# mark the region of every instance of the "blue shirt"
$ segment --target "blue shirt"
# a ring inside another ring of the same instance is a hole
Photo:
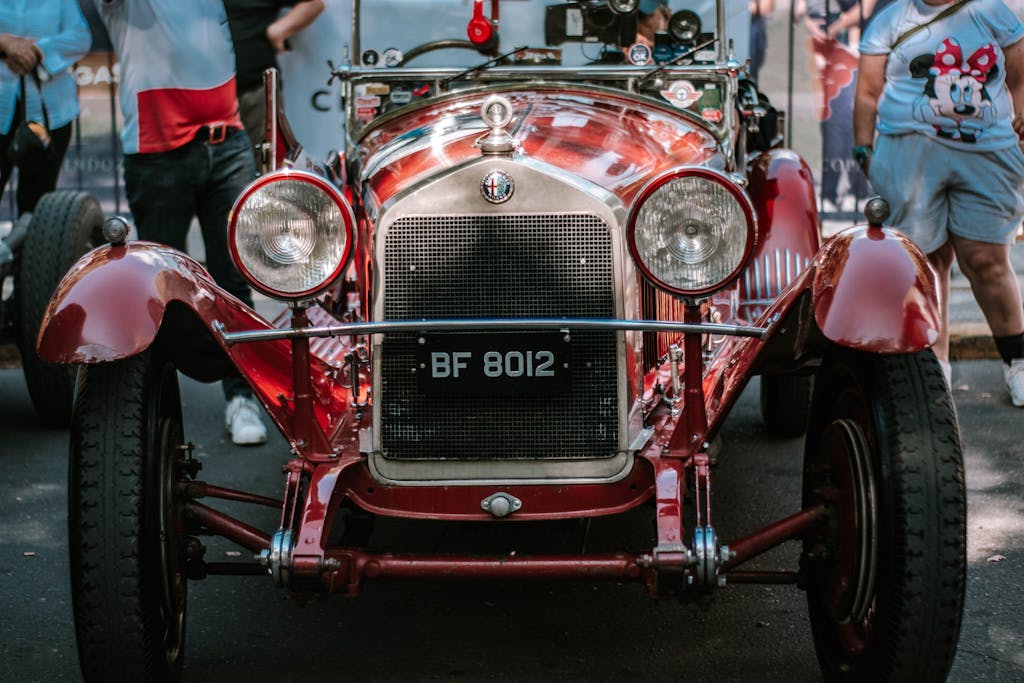
[[[71,122],[79,113],[76,83],[70,69],[73,64],[88,52],[91,45],[91,32],[77,0],[0,0],[0,32],[18,36],[38,38],[37,43],[44,55],[42,63],[53,78],[42,85],[42,92],[51,128],[59,128]],[[5,134],[10,132],[20,88],[20,79],[0,60],[0,133]],[[26,77],[27,117],[31,120],[43,121],[39,94],[30,77]]]
[[[949,5],[929,5],[920,0],[900,0],[886,7],[867,26],[860,45],[860,53],[867,55],[888,55],[883,92],[878,106],[877,127],[879,133],[890,135],[914,133],[925,135],[942,144],[964,150],[991,151],[1015,146],[1018,139],[1011,126],[1013,107],[1005,82],[1005,62],[1002,49],[1024,39],[1024,25],[1001,0],[973,0],[953,14],[930,25],[907,39],[893,50],[890,46],[909,28],[929,21]]]

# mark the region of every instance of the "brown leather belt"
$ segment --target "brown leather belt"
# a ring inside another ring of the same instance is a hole
[[[226,123],[217,123],[201,126],[198,130],[195,137],[198,140],[214,145],[222,143],[226,138],[230,126]]]

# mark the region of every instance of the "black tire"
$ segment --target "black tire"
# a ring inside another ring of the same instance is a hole
[[[845,351],[826,361],[817,376],[804,464],[803,506],[825,505],[832,513],[827,524],[805,539],[801,563],[815,648],[826,681],[945,681],[954,658],[961,623],[966,569],[966,497],[961,443],[956,415],[940,368],[932,351],[890,357]]]
[[[762,418],[767,431],[773,436],[784,437],[794,437],[804,434],[807,428],[810,410],[813,382],[813,375],[760,375],[760,405]]]
[[[65,427],[70,420],[74,382],[74,369],[66,366],[44,363],[36,353],[36,340],[45,310],[61,278],[80,257],[103,242],[102,233],[103,214],[97,200],[84,192],[62,190],[46,194],[40,199],[33,214],[21,253],[15,287],[17,302],[18,340],[26,382],[35,410],[46,424]]]
[[[85,681],[174,681],[180,677],[184,649],[187,585],[183,545],[185,526],[175,488],[180,478],[184,443],[177,375],[172,365],[158,361],[148,352],[122,361],[81,367],[78,379],[71,436],[69,491],[69,542],[71,565],[73,610],[80,663]]]

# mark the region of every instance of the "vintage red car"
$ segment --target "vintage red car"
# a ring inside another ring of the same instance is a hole
[[[883,223],[887,209],[880,199],[868,203],[866,220],[821,244],[812,172],[781,138],[778,117],[731,55],[724,3],[705,13],[679,9],[651,47],[638,41],[637,1],[399,3],[353,2],[352,63],[332,68],[343,83],[349,126],[337,159],[310,165],[280,116],[268,126],[267,169],[234,204],[229,233],[235,262],[254,288],[289,305],[279,319],[268,321],[217,286],[196,260],[159,244],[124,240],[124,225],[114,218],[105,226],[112,243],[86,254],[61,282],[44,319],[37,346],[46,361],[81,365],[71,439],[70,520],[74,607],[82,669],[89,680],[174,678],[182,667],[187,585],[210,574],[262,574],[292,594],[357,594],[364,579],[575,579],[643,582],[652,596],[701,597],[744,583],[794,583],[805,590],[822,675],[829,680],[934,680],[947,674],[958,640],[965,577],[965,490],[957,417],[931,345],[940,325],[934,277],[920,251]],[[712,521],[717,434],[744,387],[759,374],[764,422],[773,433],[805,435],[802,495],[791,514],[740,538],[720,538]],[[279,498],[202,480],[183,427],[177,373],[212,382],[234,367],[243,374],[290,447]],[[382,517],[501,526],[622,514],[648,508],[655,531],[644,547],[600,555],[572,549],[552,554],[466,552],[456,555],[374,550],[370,522]],[[798,565],[750,571],[747,561],[794,539],[803,545]],[[223,500],[279,509],[276,528],[260,528],[218,507]],[[253,558],[229,564],[204,560],[204,537],[230,539]]]

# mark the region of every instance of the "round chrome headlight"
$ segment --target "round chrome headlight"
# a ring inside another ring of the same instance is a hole
[[[705,168],[686,168],[672,171],[654,180],[641,191],[630,213],[628,236],[631,253],[642,274],[657,287],[688,297],[708,295],[730,284],[741,272],[754,248],[756,233],[755,215],[748,199],[741,189],[721,173]]]
[[[242,274],[258,290],[276,299],[293,300],[312,297],[326,289],[342,274],[351,254],[355,222],[351,208],[339,191],[319,176],[302,171],[282,170],[259,178],[240,195],[232,209],[228,235],[232,258]]]

